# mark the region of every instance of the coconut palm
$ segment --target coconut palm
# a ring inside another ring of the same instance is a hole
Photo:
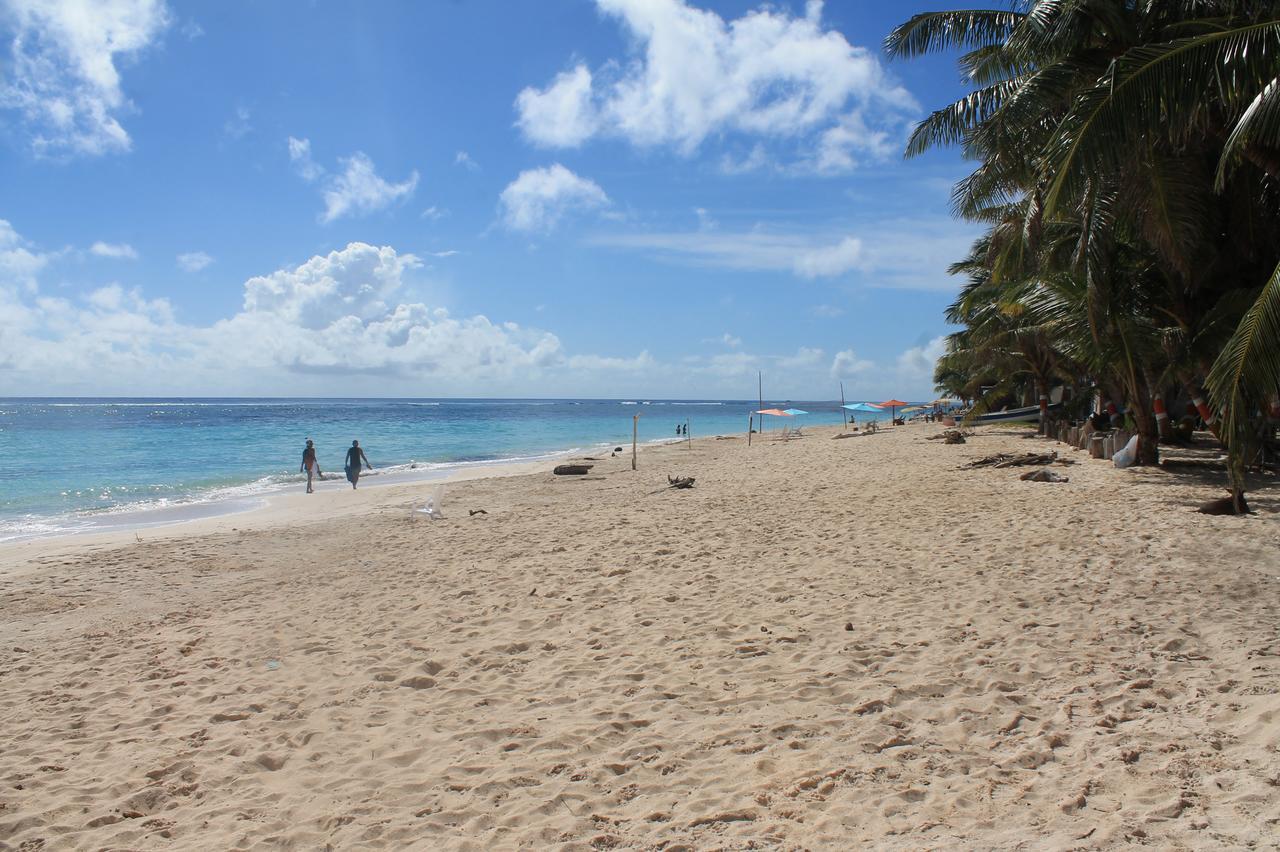
[[[888,36],[887,51],[896,58],[954,49],[975,91],[921,121],[908,144],[909,157],[938,145],[957,145],[981,164],[952,194],[956,213],[989,226],[987,264],[992,284],[1033,297],[1052,346],[1111,378],[1123,391],[1147,445],[1143,459],[1155,458],[1149,398],[1166,383],[1179,383],[1195,398],[1207,381],[1214,407],[1202,409],[1211,425],[1217,414],[1237,472],[1248,450],[1243,438],[1256,430],[1251,416],[1276,390],[1280,366],[1280,3],[1244,0],[1022,0],[1006,10],[940,12],[916,15]]]

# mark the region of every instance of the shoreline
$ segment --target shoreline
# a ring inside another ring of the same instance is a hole
[[[0,843],[77,849],[253,847],[611,848],[730,847],[1022,848],[1030,836],[1047,846],[1269,846],[1280,842],[1273,779],[1280,775],[1280,641],[1276,638],[1280,488],[1268,479],[1250,497],[1256,516],[1204,516],[1194,511],[1217,472],[1117,468],[1015,430],[980,429],[964,446],[926,440],[942,426],[892,427],[858,440],[832,440],[835,428],[811,428],[801,440],[701,439],[643,450],[635,473],[628,458],[601,460],[587,477],[555,477],[547,470],[451,483],[442,521],[414,520],[407,507],[431,485],[361,490],[359,506],[323,493],[219,525],[170,527],[139,539],[0,550],[0,604],[8,615],[0,628],[0,778]],[[1021,482],[1017,470],[961,469],[971,458],[1037,448],[1069,456],[1068,483]],[[696,476],[692,490],[668,489],[667,476]]]
[[[248,514],[271,509],[273,502],[305,487],[305,480],[295,482],[274,484],[254,493],[202,497],[165,505],[138,507],[134,504],[106,509],[83,511],[30,519],[30,523],[70,523],[76,520],[82,524],[44,532],[16,533],[0,538],[0,552],[9,545],[90,536],[120,536]],[[597,442],[585,447],[573,447],[523,456],[450,462],[416,462],[390,465],[390,469],[362,473],[359,490],[454,482],[488,476],[509,476],[534,471],[541,465],[570,457],[581,452],[598,452],[609,443]],[[345,477],[331,472],[317,482],[316,493],[352,491]],[[641,447],[678,443],[677,439],[658,438],[640,443]],[[239,485],[214,488],[211,492],[234,491],[250,487],[260,479]]]

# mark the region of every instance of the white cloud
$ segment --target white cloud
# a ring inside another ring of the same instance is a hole
[[[593,181],[579,176],[557,162],[549,167],[524,171],[502,191],[500,199],[505,221],[509,228],[522,231],[544,231],[552,229],[568,213],[573,210],[598,208],[608,204],[609,200],[602,188]]]
[[[833,379],[846,379],[860,377],[876,370],[876,364],[871,361],[859,358],[853,349],[847,349],[836,353],[831,365],[830,372]]]
[[[923,217],[918,219],[882,220],[855,226],[856,233],[836,231],[798,233],[761,224],[750,230],[701,229],[683,232],[654,232],[632,231],[596,234],[587,241],[594,245],[644,252],[658,260],[701,267],[788,273],[805,278],[840,278],[847,275],[872,287],[921,290],[954,291],[960,284],[946,272],[950,264],[968,250],[978,231],[970,224],[943,217]]]
[[[429,256],[440,258],[448,258],[460,254],[460,251],[456,250],[443,250],[429,253]]]
[[[455,165],[459,165],[464,167],[471,171],[480,171],[480,166],[466,151],[460,150],[455,154]]]
[[[93,243],[89,251],[94,255],[105,258],[114,259],[136,260],[139,256],[136,250],[128,243],[114,244],[98,241]]]
[[[154,43],[169,23],[169,13],[162,0],[113,0],[109,2],[84,2],[80,0],[6,0],[7,16],[12,25],[11,60],[0,88],[0,107],[18,111],[31,138],[32,150],[39,156],[92,155],[129,151],[131,139],[118,118],[132,107],[123,91],[117,61],[132,58]]]
[[[305,138],[299,139],[289,135],[287,142],[290,159],[299,175],[308,182],[313,182],[324,175],[325,170],[311,158],[311,144],[309,139]]]
[[[858,267],[862,257],[862,248],[861,241],[854,237],[845,237],[836,244],[817,248],[804,252],[796,259],[794,266],[796,273],[806,278],[827,277],[836,276]]]
[[[320,221],[327,224],[345,216],[365,215],[379,211],[410,197],[418,186],[419,174],[415,169],[404,182],[390,183],[377,174],[374,163],[365,153],[357,151],[348,158],[340,158],[341,173],[329,175],[325,168],[313,159],[310,139],[288,136],[287,143],[290,160],[297,174],[309,183],[323,180],[322,196],[325,202],[325,209],[319,217]],[[447,213],[433,206],[423,211],[422,216],[431,219],[439,218]]]
[[[715,376],[725,378],[737,378],[755,372],[761,366],[761,361],[757,356],[744,352],[738,351],[714,355],[707,359],[703,365],[697,369]]]
[[[449,211],[435,206],[431,206],[423,211],[420,215],[423,218],[433,221],[443,218],[449,215]]]
[[[683,233],[624,233],[594,236],[591,240],[592,244],[654,252],[659,259],[683,261],[696,265],[748,270],[789,272],[804,278],[835,277],[862,265],[861,241],[853,236],[826,237],[803,234],[784,234],[762,230],[733,232],[713,230]]]
[[[24,291],[33,292],[36,286],[37,276],[48,262],[50,255],[42,253],[33,252],[7,220],[0,219],[0,285],[7,284]]]
[[[929,340],[925,345],[909,348],[899,355],[896,365],[898,376],[905,382],[932,381],[933,372],[938,360],[946,351],[946,336],[939,336]]]
[[[376,212],[412,195],[420,178],[416,170],[403,182],[393,185],[377,175],[372,160],[360,151],[342,161],[346,169],[333,180],[323,193],[326,209],[319,219],[326,224],[347,215],[361,215]]]
[[[794,355],[779,358],[777,362],[780,368],[790,370],[797,370],[815,367],[822,362],[825,354],[822,348],[800,347]]]
[[[657,364],[647,351],[643,351],[633,358],[625,358],[594,355],[577,355],[567,358],[567,366],[573,370],[601,370],[635,372],[645,371],[651,369]]]
[[[179,322],[166,299],[146,299],[140,291],[113,284],[72,299],[43,296],[32,290],[23,295],[22,277],[30,273],[31,263],[6,264],[6,255],[20,240],[6,223],[0,230],[0,308],[8,320],[0,328],[0,389],[8,393],[39,386],[189,390],[195,388],[233,390],[238,387],[286,388],[317,376],[309,387],[324,389],[325,376],[370,376],[410,382],[428,381],[463,392],[475,384],[562,367],[566,360],[556,335],[510,323],[495,323],[481,315],[458,319],[443,309],[400,298],[419,262],[415,256],[360,243],[246,281],[241,311],[205,327]],[[603,361],[597,367],[622,367]]]
[[[545,147],[575,147],[596,136],[620,137],[640,147],[671,146],[688,155],[710,138],[734,134],[792,143],[797,163],[816,171],[846,171],[856,166],[855,152],[883,157],[891,138],[901,137],[917,106],[908,92],[890,79],[873,51],[851,45],[841,33],[822,27],[820,2],[810,2],[803,17],[766,6],[729,21],[679,0],[596,0],[600,11],[620,22],[636,49],[632,58],[611,61],[595,74],[583,63],[559,74],[544,88],[527,87],[516,98],[517,123],[528,140]],[[765,152],[754,148],[745,160],[725,159],[726,171],[752,170],[764,164]]]
[[[571,70],[563,72],[543,91],[530,87],[522,90],[517,98],[518,123],[526,137],[537,144],[552,147],[575,147],[590,138],[597,130],[598,122],[592,102],[592,74],[583,64]]]
[[[209,266],[214,262],[214,258],[202,251],[197,251],[180,254],[176,258],[178,266],[183,270],[187,272],[198,272]]]

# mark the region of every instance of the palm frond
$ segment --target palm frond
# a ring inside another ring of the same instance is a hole
[[[1248,422],[1252,408],[1275,393],[1280,386],[1280,265],[1274,272],[1216,360],[1208,376],[1207,385],[1213,407],[1221,418],[1220,435],[1243,465],[1243,455],[1239,450],[1250,438]],[[1232,474],[1238,487],[1242,487],[1243,467]]]
[[[1045,167],[1053,175],[1046,197],[1046,209],[1053,212],[1063,200],[1074,197],[1086,175],[1099,169],[1112,170],[1120,168],[1134,141],[1172,136],[1176,143],[1184,127],[1198,125],[1195,116],[1206,109],[1206,101],[1213,96],[1227,106],[1240,105],[1273,78],[1280,55],[1280,20],[1271,20],[1165,43],[1136,46],[1115,60],[1105,74],[1079,97],[1046,150]]]
[[[1253,145],[1263,145],[1274,149],[1280,147],[1280,77],[1276,77],[1266,84],[1249,105],[1236,123],[1222,150],[1215,179],[1215,188],[1221,192],[1231,166],[1242,157],[1246,146]]]
[[[970,49],[1003,42],[1025,20],[1025,15],[1017,12],[994,10],[958,10],[918,14],[892,31],[885,41],[884,49],[891,58],[907,58],[959,48]]]
[[[1004,99],[1017,90],[1017,81],[1002,81],[972,92],[948,106],[932,113],[918,124],[911,134],[904,157],[911,158],[917,156],[935,145],[958,144],[977,127],[988,119],[1000,106]]]

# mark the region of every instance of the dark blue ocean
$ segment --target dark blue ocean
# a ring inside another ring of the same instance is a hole
[[[345,450],[357,438],[377,471],[362,482],[372,485],[387,474],[442,475],[460,466],[539,458],[630,443],[633,414],[639,413],[640,442],[675,439],[675,424],[688,421],[692,436],[746,433],[748,413],[759,406],[755,401],[436,399],[99,399],[0,398],[0,540],[104,527],[114,520],[142,525],[180,507],[213,513],[280,490],[301,489],[300,458],[305,439],[314,439],[323,471],[341,480]],[[810,414],[786,421],[792,425],[841,423],[837,402],[766,401],[764,405],[801,408]],[[780,429],[783,421],[769,417],[765,428]]]

